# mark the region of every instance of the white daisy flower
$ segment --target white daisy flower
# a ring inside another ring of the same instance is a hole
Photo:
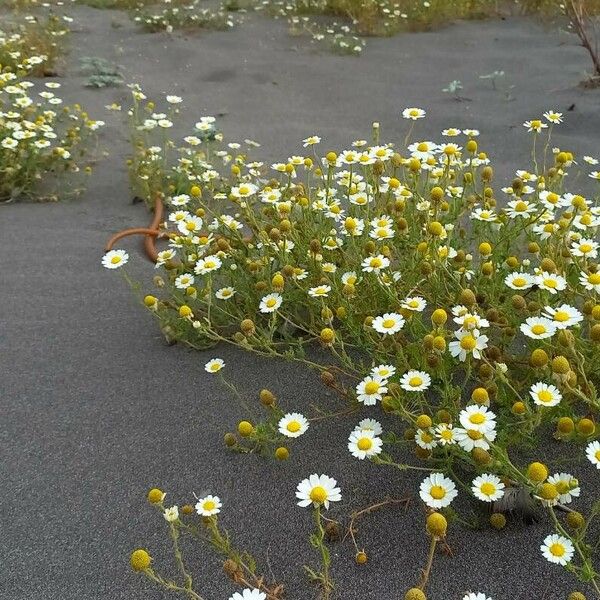
[[[235,296],[236,290],[232,287],[223,287],[216,291],[215,294],[216,298],[223,300],[226,300],[232,298],[234,294]]]
[[[545,307],[543,317],[544,317],[552,321],[557,329],[566,329],[575,325],[583,321],[583,314],[577,309],[567,304],[563,304],[556,308],[548,306]]]
[[[396,368],[391,365],[378,365],[380,366],[373,367],[371,371],[372,375],[381,377],[383,379],[388,379],[394,376],[396,372]]]
[[[426,308],[427,304],[425,300],[421,297],[415,296],[417,297],[407,297],[402,303],[402,308],[412,311],[417,312],[422,312]]]
[[[475,448],[480,448],[487,451],[490,447],[489,442],[494,440],[496,436],[495,430],[490,430],[484,433],[475,429],[454,428],[454,435],[457,442],[460,447],[467,452],[471,452]]]
[[[251,196],[255,194],[258,189],[256,185],[249,183],[243,183],[238,186],[234,186],[231,190],[231,195],[237,198],[246,198]]]
[[[308,420],[301,413],[288,413],[278,421],[278,428],[279,432],[288,437],[293,438],[297,438],[306,432],[309,426]]]
[[[437,445],[436,439],[430,430],[426,429],[418,429],[415,434],[415,443],[420,447],[427,450],[434,449]]]
[[[298,506],[303,507],[307,507],[312,504],[316,507],[323,505],[328,510],[330,502],[341,501],[341,491],[337,484],[336,480],[326,475],[322,475],[312,474],[309,478],[305,479],[298,484],[295,498],[299,499]]]
[[[193,285],[194,281],[194,277],[190,274],[185,273],[178,276],[175,280],[175,286],[179,289],[186,289]]]
[[[484,502],[493,502],[503,497],[505,486],[497,475],[489,474],[482,474],[474,479],[472,483],[472,490],[475,497]]]
[[[392,335],[401,330],[405,323],[405,320],[403,316],[397,313],[388,313],[377,317],[373,320],[372,327],[379,333],[386,335]]]
[[[308,289],[308,294],[312,297],[316,298],[321,297],[328,297],[329,293],[331,290],[331,286],[327,285],[323,285],[315,287]]]
[[[429,374],[423,371],[414,370],[410,370],[401,377],[400,386],[407,391],[414,391],[418,392],[423,391],[429,388],[431,384],[431,378]]]
[[[581,272],[579,280],[580,284],[587,290],[597,292],[595,293],[600,293],[600,272],[596,273],[591,273]]]
[[[447,507],[458,494],[456,487],[453,481],[445,476],[441,473],[433,473],[424,480],[420,485],[420,496],[427,506],[436,509]]]
[[[417,120],[425,117],[426,111],[420,108],[408,107],[410,108],[405,108],[402,112],[402,117],[406,119],[413,120]]]
[[[580,489],[578,480],[568,473],[561,472],[553,475],[548,478],[548,482],[556,487],[559,493],[558,501],[562,504],[567,504],[572,502],[573,498],[580,496]]]
[[[215,515],[219,513],[222,506],[222,504],[219,497],[209,495],[201,499],[199,499],[195,506],[196,511],[199,515],[207,517]]]
[[[381,400],[388,390],[387,385],[387,381],[378,376],[368,376],[359,383],[356,388],[357,400],[366,405],[375,405],[377,401]]]
[[[456,444],[455,431],[452,424],[441,423],[435,427],[435,434],[437,442],[442,446],[447,445]]]
[[[348,449],[353,456],[361,460],[381,453],[383,443],[381,438],[377,437],[373,431],[367,430],[355,430],[349,435]]]
[[[461,330],[455,332],[456,341],[449,342],[449,351],[453,357],[458,357],[460,361],[465,361],[468,354],[472,354],[474,358],[479,359],[481,358],[481,351],[487,348],[488,337],[485,335],[481,335],[477,329],[469,331]]]
[[[459,415],[459,420],[462,426],[468,430],[475,430],[485,434],[489,431],[494,430],[496,426],[495,420],[496,416],[494,413],[485,406],[474,404],[462,410]]]
[[[306,147],[308,146],[317,144],[321,142],[321,138],[317,135],[313,135],[308,137],[303,140],[303,146]]]
[[[174,506],[165,509],[163,513],[163,516],[167,522],[174,522],[178,520],[179,518],[179,513],[178,506],[174,505]]]
[[[203,226],[203,222],[202,218],[190,214],[185,211],[180,211],[185,215],[183,219],[177,220],[177,228],[182,234],[187,235],[198,234]],[[174,214],[181,214],[179,212]]]
[[[116,269],[121,267],[127,263],[129,256],[127,252],[123,250],[111,250],[105,254],[102,258],[102,264],[105,268],[112,269]]]
[[[222,261],[215,255],[210,255],[200,259],[196,262],[194,270],[196,274],[206,274],[219,269],[222,265]]]
[[[537,382],[530,387],[530,395],[534,401],[535,404],[541,406],[550,407],[555,406],[561,402],[562,395],[558,388],[553,385],[542,382]]]
[[[365,418],[359,422],[359,424],[355,427],[354,431],[372,431],[375,436],[379,436],[383,433],[383,429],[381,425],[378,421],[369,418]]]
[[[258,589],[244,588],[241,593],[236,591],[228,600],[266,600],[266,594]]]
[[[581,238],[580,240],[573,242],[570,249],[572,254],[575,256],[587,258],[595,258],[598,256],[598,252],[599,244],[593,240],[585,238]]]
[[[205,364],[205,371],[211,373],[215,373],[219,371],[224,368],[225,364],[223,360],[219,358],[214,358],[216,359],[212,359]]]
[[[277,293],[272,293],[267,295],[262,298],[259,306],[260,312],[265,313],[272,313],[278,310],[282,303],[283,299],[281,295]]]
[[[541,289],[548,291],[553,294],[563,290],[566,288],[566,280],[561,276],[556,274],[552,274],[544,271],[540,274],[536,276],[535,281],[536,285]]]
[[[557,330],[555,323],[549,319],[544,317],[529,317],[520,327],[521,332],[531,339],[545,339],[553,336]]]
[[[527,128],[529,132],[541,133],[542,130],[549,126],[538,119],[534,120],[529,120],[523,123],[523,126]]]
[[[463,600],[492,600],[492,598],[487,596],[483,593],[479,592],[475,593],[476,592],[470,592],[463,597]]]
[[[563,566],[570,562],[574,553],[574,547],[570,539],[557,534],[553,534],[546,537],[540,548],[544,556],[549,562],[561,565]]]
[[[593,441],[588,444],[586,448],[586,455],[589,461],[599,469],[600,469],[600,441]]]
[[[382,255],[376,255],[368,257],[363,260],[361,265],[364,272],[370,272],[379,273],[383,269],[388,267],[390,263],[389,259]]]

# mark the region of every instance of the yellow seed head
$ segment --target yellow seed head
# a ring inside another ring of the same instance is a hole
[[[134,571],[138,572],[143,571],[149,568],[151,563],[151,558],[147,551],[143,549],[138,549],[131,553],[130,562],[131,566]]]
[[[421,429],[427,429],[431,427],[432,425],[432,420],[430,416],[425,414],[421,414],[417,419],[416,422],[416,426]]]
[[[549,358],[546,352],[542,349],[536,349],[531,353],[529,362],[532,367],[542,368],[548,364]]]
[[[165,493],[158,488],[153,488],[148,491],[147,497],[148,501],[152,504],[156,504],[161,503],[165,496]]]
[[[278,447],[275,451],[275,457],[279,460],[287,460],[289,457],[289,450],[285,447]]]
[[[441,326],[446,323],[448,317],[447,312],[443,309],[440,308],[435,310],[432,314],[431,320],[434,325]]]
[[[246,421],[241,421],[238,425],[238,430],[239,434],[243,437],[247,437],[253,434],[254,432],[254,428],[252,424],[250,422]]]
[[[537,462],[532,462],[528,467],[527,472],[527,476],[529,480],[536,483],[540,483],[546,480],[548,476],[548,471],[547,467],[543,463]]]
[[[490,515],[490,522],[491,526],[498,530],[503,529],[506,525],[506,518],[504,514],[500,513],[494,513]]]
[[[567,358],[561,355],[559,355],[552,360],[552,371],[558,374],[563,375],[567,374],[570,370],[570,366],[569,362]]]
[[[437,512],[434,512],[427,516],[426,525],[426,529],[429,534],[433,537],[439,539],[443,539],[446,534],[448,524],[446,518],[442,514]]]
[[[578,433],[584,436],[588,437],[594,434],[595,430],[595,424],[591,419],[587,418],[581,418],[577,424],[577,429]]]
[[[427,600],[425,593],[420,589],[418,588],[410,588],[406,593],[404,597],[404,600]]]

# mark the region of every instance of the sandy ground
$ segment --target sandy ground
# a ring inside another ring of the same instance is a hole
[[[331,513],[338,518],[374,499],[415,493],[419,478],[352,460],[344,443],[358,417],[319,425],[295,444],[293,460],[284,464],[228,453],[222,446],[222,433],[233,428],[244,412],[216,380],[202,371],[205,361],[217,355],[226,360],[228,377],[239,385],[252,403],[261,387],[273,389],[286,409],[308,410],[313,401],[332,408],[339,406],[311,373],[292,365],[260,361],[228,347],[200,354],[165,345],[149,316],[137,305],[122,278],[99,267],[103,243],[114,231],[148,221],[144,206],[131,204],[123,164],[128,148],[121,116],[106,113],[104,104],[127,102],[127,89],[87,90],[76,67],[79,55],[99,56],[122,63],[127,80],[141,82],[150,96],[172,92],[184,96],[185,120],[191,124],[204,114],[226,113],[221,123],[229,138],[253,138],[263,143],[262,156],[272,160],[300,151],[299,139],[318,132],[331,148],[369,135],[371,121],[380,120],[385,139],[402,140],[407,125],[398,118],[401,107],[415,105],[429,110],[418,137],[436,139],[444,126],[478,127],[483,141],[504,176],[527,164],[528,145],[521,123],[549,108],[565,111],[566,121],[555,136],[556,143],[582,153],[599,154],[600,92],[577,88],[589,59],[573,40],[523,19],[459,24],[434,32],[370,41],[362,58],[342,57],[315,51],[308,42],[287,36],[284,24],[254,17],[237,31],[175,35],[138,33],[123,14],[77,8],[72,55],[63,81],[65,98],[81,100],[92,115],[109,121],[101,140],[111,155],[98,165],[84,199],[53,204],[20,204],[0,207],[1,314],[0,395],[2,458],[0,466],[2,521],[0,596],[7,600],[157,600],[168,596],[129,572],[128,554],[136,546],[149,547],[161,572],[171,573],[164,522],[144,501],[147,488],[157,485],[168,491],[167,503],[190,502],[192,492],[218,494],[224,502],[223,524],[288,586],[288,598],[302,600],[317,597],[303,576],[302,565],[317,559],[307,540],[312,518],[294,504],[295,483],[312,472],[325,472],[339,479],[345,501]],[[485,591],[496,600],[562,599],[579,584],[559,568],[546,563],[537,548],[550,529],[548,524],[527,528],[512,526],[502,533],[449,532],[454,557],[438,556],[430,583],[429,600],[460,599],[467,590]],[[366,567],[356,568],[349,543],[333,545],[337,599],[399,599],[416,580],[427,551],[419,501],[407,513],[389,508],[364,520],[358,536],[372,558]],[[206,549],[189,549],[194,573],[206,600],[228,598],[234,589]],[[504,69],[515,100],[509,102],[478,75]],[[147,281],[152,271],[133,240],[124,244],[132,256],[131,274]],[[456,102],[440,91],[453,79],[462,80],[469,102]],[[599,476],[580,464],[574,471],[584,482],[584,496]]]

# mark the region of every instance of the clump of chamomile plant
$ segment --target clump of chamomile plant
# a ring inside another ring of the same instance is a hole
[[[157,290],[142,298],[168,338],[201,350],[225,342],[264,357],[294,360],[320,372],[321,379],[362,418],[345,443],[356,460],[369,460],[374,467],[425,472],[418,493],[430,516],[431,551],[424,572],[428,574],[438,545],[443,542],[442,524],[457,519],[453,501],[460,494],[492,508],[491,526],[501,528],[520,501],[545,521],[547,536],[537,542],[543,555],[600,591],[600,579],[590,525],[600,511],[599,501],[583,515],[568,506],[585,494],[591,499],[595,482],[581,483],[574,472],[580,458],[600,468],[598,419],[600,374],[599,160],[552,146],[550,136],[564,117],[554,110],[525,122],[522,135],[531,138],[531,165],[517,170],[508,185],[496,184],[493,164],[478,142],[478,130],[447,127],[437,141],[417,138],[415,130],[426,111],[415,107],[402,110],[408,129],[403,143],[382,142],[378,124],[374,124],[371,142],[359,139],[343,151],[322,151],[318,134],[303,139],[304,152],[268,166],[227,150],[211,153],[211,140],[192,134],[181,149],[162,132],[163,144],[137,138],[135,153],[146,158],[131,163],[132,176],[167,205],[168,213],[162,227],[169,246],[158,254]],[[281,410],[272,392],[260,394],[270,416],[255,422],[246,415],[225,441],[232,449],[287,458],[292,440],[319,427],[318,418]],[[328,559],[319,512],[313,545],[321,550],[323,568],[312,575],[324,589],[330,589]],[[562,444],[574,467],[554,469],[542,459],[547,444]],[[124,249],[105,254],[104,267],[123,268],[129,259]],[[307,494],[318,508],[337,495],[335,481],[326,480],[325,496]],[[195,128],[216,138],[216,120],[205,116]],[[224,362],[217,357],[205,366],[210,375],[223,377]],[[135,131],[146,118],[146,110],[137,104],[132,113]],[[574,189],[575,171],[584,171],[590,190]],[[384,413],[394,423],[385,433],[376,415]],[[409,599],[424,599],[425,576]],[[401,448],[413,449],[415,460],[398,460]],[[519,448],[534,460],[522,460]]]
[[[215,6],[204,6],[200,0],[193,0],[190,2],[173,4],[169,3],[145,6],[140,4],[134,12],[133,20],[149,32],[167,31],[171,32],[175,30],[196,28],[226,30],[234,27],[238,19],[221,5]]]
[[[25,198],[54,199],[67,193],[62,179],[73,173],[83,171],[87,173],[91,170],[90,165],[84,164],[86,151],[94,142],[97,130],[104,125],[103,121],[91,119],[79,104],[65,106],[57,91],[61,86],[57,81],[33,82],[28,78],[31,67],[44,58],[30,55],[14,66],[0,73],[0,201],[11,201]]]
[[[48,76],[55,75],[66,48],[66,38],[69,32],[69,24],[73,21],[69,16],[57,14],[50,8],[38,10],[31,14],[23,14],[16,12],[4,16],[3,23],[0,27],[0,65],[4,71],[18,71],[25,65],[29,73],[33,76]]]

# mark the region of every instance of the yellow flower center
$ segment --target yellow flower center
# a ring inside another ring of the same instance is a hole
[[[371,439],[366,437],[365,437],[358,439],[357,445],[360,450],[364,451],[368,451],[372,447],[373,443]]]
[[[596,451],[595,455],[594,455],[596,459],[600,461],[600,450],[599,450],[597,451]]]
[[[585,213],[587,214],[582,215],[580,221],[582,224],[586,225],[590,225],[592,221],[592,218],[590,214],[589,213]]]
[[[588,280],[592,285],[596,285],[600,284],[600,273],[593,273],[588,276]]]
[[[434,438],[433,437],[430,433],[426,432],[423,432],[421,435],[421,441],[425,443],[426,444],[428,444],[432,442]]]
[[[314,502],[319,503],[323,503],[327,498],[327,491],[321,486],[316,486],[311,490],[310,495],[310,499]]]
[[[483,434],[476,430],[468,430],[467,433],[468,437],[474,441],[479,440],[483,438]]]
[[[440,437],[445,440],[448,441],[452,440],[452,431],[448,429],[444,429],[440,434]]]
[[[532,325],[531,331],[536,335],[540,335],[544,333],[546,333],[547,330],[545,326],[541,324],[537,324],[533,326]]]
[[[239,189],[240,194],[248,194],[250,190],[250,188],[246,186],[241,186]]]
[[[409,115],[413,117],[419,116],[419,111],[417,109],[413,109],[409,111]]]
[[[480,490],[484,495],[489,496],[490,496],[495,493],[496,489],[496,487],[493,483],[489,482],[486,482],[481,485]]]
[[[552,204],[556,204],[559,200],[559,196],[557,194],[553,193],[549,193],[546,199],[546,200]]]
[[[415,377],[410,378],[408,384],[409,382],[409,386],[413,387],[417,387],[421,385],[422,385],[423,381],[421,377],[417,376],[413,376]]]
[[[473,316],[465,317],[465,318],[463,322],[463,327],[466,329],[470,329],[476,326],[477,324],[477,318]]]
[[[294,433],[298,432],[301,428],[301,424],[297,421],[293,420],[295,421],[290,421],[287,425],[287,430],[292,433]]]
[[[113,264],[117,264],[121,262],[121,257],[117,255],[116,255],[111,258],[111,263]]]
[[[422,142],[418,144],[417,149],[420,152],[425,152],[428,150],[428,146],[427,143],[423,142]]]
[[[565,494],[569,492],[570,490],[569,482],[562,480],[555,484],[556,488],[560,495]]]
[[[416,300],[412,300],[408,302],[408,306],[411,308],[418,308],[419,304],[420,303]]]
[[[469,417],[469,421],[474,424],[479,425],[485,422],[486,419],[484,414],[482,413],[474,413]]]
[[[382,266],[382,260],[379,258],[375,257],[370,260],[370,266],[374,268],[378,268]]]
[[[522,212],[527,210],[528,206],[526,205],[528,204],[523,201],[518,201],[515,206],[515,210],[518,212]]]
[[[569,314],[565,311],[557,311],[554,315],[554,320],[561,322],[564,322],[569,320]]]
[[[538,398],[541,402],[546,403],[547,403],[551,402],[553,398],[553,394],[549,391],[547,390],[543,390],[538,393]]]
[[[395,324],[395,320],[393,319],[385,319],[382,324],[384,328],[388,329],[393,327]]]
[[[514,281],[512,282],[515,287],[523,287],[527,284],[527,280],[525,278],[521,277],[518,277],[512,280]]]
[[[387,154],[386,153],[385,149],[378,149],[376,152],[376,156],[379,157],[383,157]]]
[[[443,487],[438,485],[433,485],[430,490],[430,494],[434,499],[439,500],[443,499],[446,495],[446,491]]]
[[[541,126],[541,121],[539,120],[532,120],[531,123],[532,128],[537,129],[539,129]]]
[[[206,500],[203,505],[203,509],[206,511],[211,511],[215,509],[216,508],[216,504],[215,502],[211,500]]]
[[[475,338],[470,335],[468,335],[463,337],[460,341],[460,347],[465,350],[470,351],[471,351],[475,348],[477,343]]]
[[[266,302],[266,306],[269,308],[273,308],[276,304],[276,299],[274,298],[269,298]]]
[[[556,288],[557,286],[557,284],[556,280],[550,279],[544,279],[544,281],[543,282],[546,287],[552,288]]]
[[[196,227],[195,223],[192,221],[188,221],[186,224],[186,229],[189,231],[194,231]]]
[[[551,554],[557,557],[562,557],[565,553],[565,549],[563,545],[559,543],[555,543],[550,546],[549,550]]]
[[[375,382],[368,382],[365,386],[365,392],[367,395],[371,395],[377,393],[379,390],[379,383]]]
[[[579,248],[580,251],[585,254],[591,252],[593,249],[592,245],[587,243],[585,244],[581,244]]]

